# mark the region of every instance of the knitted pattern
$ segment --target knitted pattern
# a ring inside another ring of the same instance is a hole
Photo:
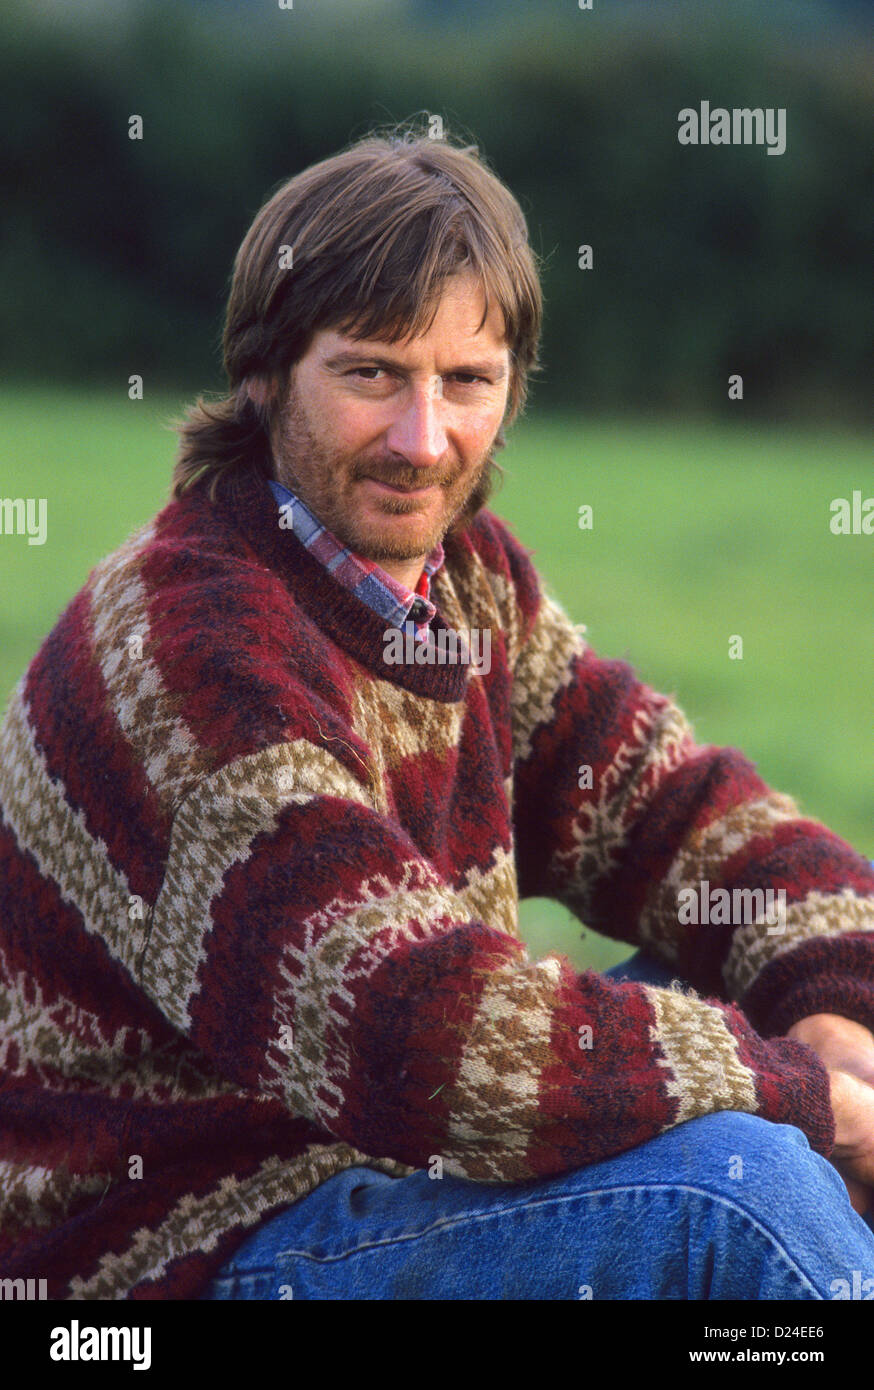
[[[493,1184],[550,1176],[620,1153],[690,1118],[729,1108],[798,1126],[824,1155],[834,1143],[827,1073],[810,1048],[776,1035],[809,1012],[836,1011],[874,1028],[874,872],[852,848],[767,787],[741,753],[697,746],[680,710],[618,661],[599,659],[539,581],[530,555],[492,512],[482,511],[464,537],[445,540],[445,562],[432,579],[433,629],[490,630],[491,667],[385,662],[385,622],[284,528],[266,482],[250,481],[231,508],[195,492],[171,503],[93,571],[39,650],[11,698],[0,733],[0,1277],[47,1278],[50,1299],[195,1298],[256,1224],[347,1166],[363,1163],[400,1176],[441,1157],[445,1173]],[[518,934],[518,898],[553,896],[592,928],[646,947],[695,987],[666,990],[579,972],[559,953],[532,962]],[[679,894],[708,888],[785,890],[785,921],[683,922]]]

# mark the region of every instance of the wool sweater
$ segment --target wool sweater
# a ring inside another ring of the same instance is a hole
[[[874,873],[857,852],[766,785],[739,751],[698,746],[677,704],[640,682],[626,663],[599,657],[537,575],[531,552],[487,509],[445,545],[445,561],[431,581],[432,631],[491,632],[489,670],[454,661],[385,662],[385,622],[277,520],[276,502],[264,480],[251,479],[229,507],[196,490],[171,503],[93,571],[33,659],[8,703],[0,743],[0,1276],[47,1278],[49,1298],[194,1298],[258,1223],[344,1168],[361,1163],[400,1177],[442,1159],[443,1173],[488,1184],[547,1178],[622,1152],[696,1116],[731,1108],[800,1127],[823,1155],[835,1139],[826,1070],[810,1048],[778,1035],[806,1013],[836,1011],[874,1028]],[[588,926],[647,949],[692,985],[665,990],[579,971],[559,952],[532,961],[518,933],[518,899],[552,896]],[[783,889],[788,907],[777,930],[763,916],[716,923],[677,910],[681,892]]]

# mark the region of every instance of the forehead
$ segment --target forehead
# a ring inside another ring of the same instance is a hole
[[[493,299],[484,322],[483,317],[486,304],[485,294],[477,278],[471,274],[452,276],[446,283],[432,321],[424,332],[414,337],[408,336],[390,343],[388,339],[379,337],[357,338],[338,328],[321,329],[314,334],[312,346],[322,356],[341,350],[350,349],[363,353],[369,348],[390,348],[394,356],[412,361],[424,351],[456,351],[465,348],[491,353],[497,362],[506,362],[507,352],[504,317],[499,305]]]

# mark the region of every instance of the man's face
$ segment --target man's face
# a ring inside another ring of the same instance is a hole
[[[490,462],[491,449],[502,422],[508,397],[510,360],[501,312],[494,304],[481,331],[476,331],[485,305],[481,290],[473,275],[457,275],[448,280],[433,322],[425,335],[391,344],[376,340],[355,341],[333,330],[320,330],[292,371],[289,390],[272,440],[277,479],[302,499],[325,526],[355,552],[373,560],[413,588],[427,556],[462,511]]]

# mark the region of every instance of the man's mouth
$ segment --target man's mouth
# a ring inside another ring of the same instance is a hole
[[[366,478],[361,481],[370,483],[381,489],[393,494],[414,497],[421,497],[425,496],[436,488],[438,484],[430,484],[423,487],[409,488],[402,487],[372,478]]]

